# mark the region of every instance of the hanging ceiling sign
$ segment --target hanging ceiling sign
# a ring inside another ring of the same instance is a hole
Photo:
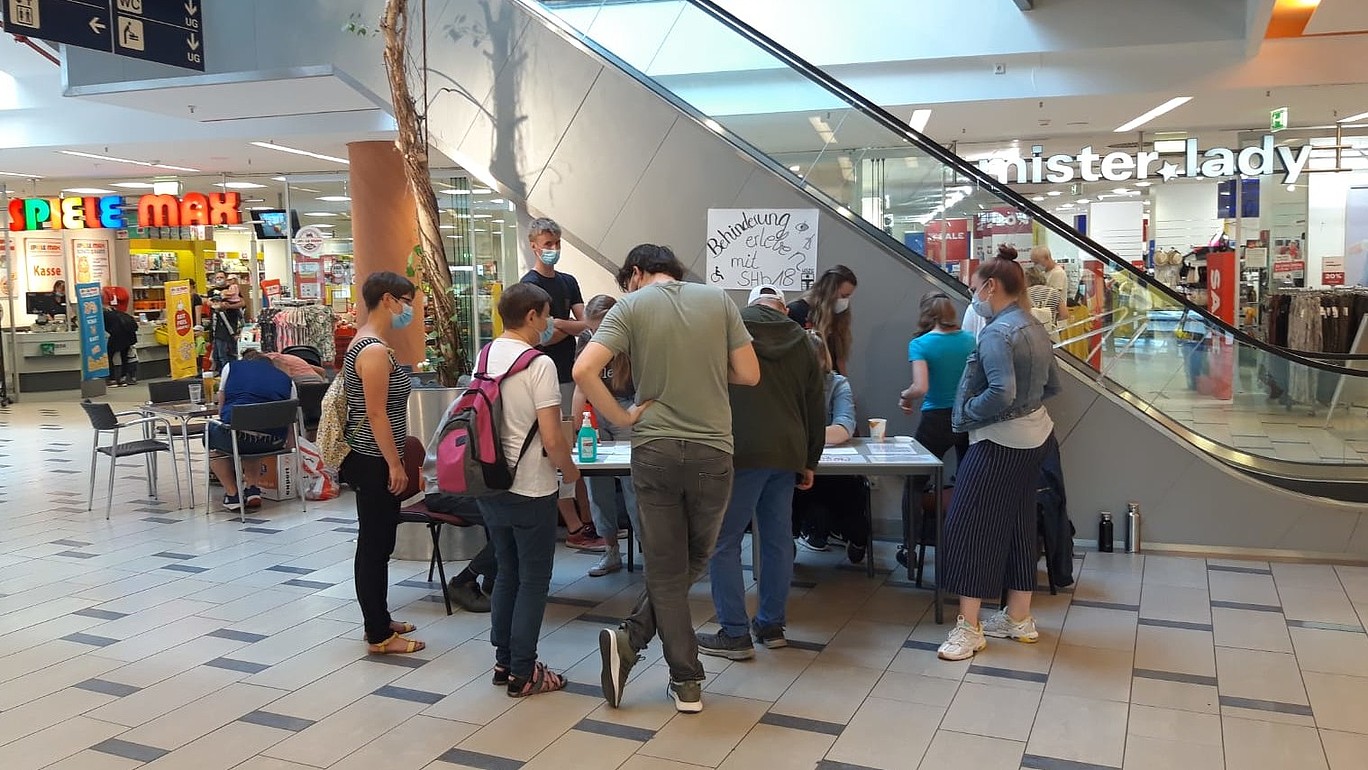
[[[979,169],[1008,184],[1060,184],[1080,180],[1086,182],[1143,180],[1158,177],[1167,182],[1177,178],[1217,178],[1235,176],[1270,176],[1281,170],[1284,184],[1294,184],[1306,169],[1313,149],[1309,145],[1295,148],[1275,145],[1274,137],[1268,134],[1259,145],[1236,150],[1222,146],[1203,150],[1196,138],[1187,139],[1181,163],[1164,159],[1160,152],[1146,151],[1135,152],[1116,151],[1103,154],[1094,151],[1092,146],[1084,147],[1077,155],[1059,154],[1043,156],[1043,146],[1032,146],[1032,156],[1020,158],[991,158],[978,161]]]
[[[16,232],[45,230],[118,229],[128,227],[123,196],[86,197],[14,199],[9,202],[9,229]],[[137,226],[141,228],[237,225],[242,223],[240,211],[241,195],[236,192],[217,193],[189,193],[179,198],[171,195],[143,195],[137,203]]]

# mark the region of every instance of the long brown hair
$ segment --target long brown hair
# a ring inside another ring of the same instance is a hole
[[[819,332],[828,343],[835,343],[834,347],[848,354],[851,346],[851,311],[836,313],[835,308],[841,286],[848,283],[854,286],[858,285],[857,277],[851,269],[846,266],[838,264],[826,270],[818,279],[804,296],[809,306],[809,321],[812,328]]]
[[[809,343],[816,357],[824,381],[833,369],[833,364],[830,353],[820,333],[814,330],[809,330],[807,333]]]
[[[948,295],[940,291],[931,291],[924,295],[920,302],[920,312],[917,337],[932,331],[939,327],[956,328],[960,326],[959,314],[953,302]]]
[[[630,359],[623,353],[616,353],[608,365],[611,373],[609,380],[611,389],[615,394],[625,392],[632,387]],[[613,296],[600,294],[593,297],[585,306],[586,320],[598,324],[615,305],[617,301]]]

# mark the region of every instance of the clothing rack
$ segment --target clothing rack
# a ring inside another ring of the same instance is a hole
[[[335,319],[332,309],[327,306],[290,300],[273,302],[272,307],[263,310],[258,317],[261,340],[261,349],[265,352],[276,352],[292,346],[301,345],[316,348],[324,361],[331,360],[336,356],[335,333]]]
[[[1276,290],[1267,296],[1264,332],[1268,343],[1313,356],[1318,353],[1345,354],[1354,352],[1356,334],[1368,313],[1368,287],[1340,287],[1327,289],[1285,288]],[[1305,404],[1333,403],[1339,380],[1335,375],[1303,366],[1290,367],[1285,360],[1269,360],[1263,376],[1270,385],[1270,395],[1285,393],[1288,399]]]

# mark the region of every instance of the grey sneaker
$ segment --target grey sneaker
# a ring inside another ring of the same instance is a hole
[[[1018,622],[1011,619],[1005,609],[998,611],[982,624],[982,631],[984,636],[998,638],[1006,638],[1025,643],[1034,643],[1038,641],[1039,634],[1032,616]]]
[[[621,554],[616,550],[612,550],[605,553],[595,565],[589,569],[588,575],[592,577],[604,576],[622,569],[622,561]]]
[[[757,621],[752,621],[752,629],[756,641],[769,649],[777,649],[789,646],[784,634],[784,627],[778,624],[761,624]]]
[[[703,709],[701,694],[701,683],[697,681],[677,682],[670,680],[667,689],[667,694],[673,699],[677,711],[683,713],[700,713]]]
[[[971,626],[962,615],[957,618],[956,626],[952,628],[946,641],[938,649],[938,658],[949,661],[957,661],[971,658],[986,647],[986,640],[982,629]]]
[[[599,644],[602,662],[601,684],[605,699],[611,707],[618,708],[621,702],[626,682],[631,669],[642,657],[632,648],[627,631],[621,628],[607,628],[601,630],[599,636]]]
[[[696,633],[699,652],[705,654],[735,660],[743,660],[752,659],[755,654],[753,645],[749,635],[735,636],[728,635],[725,631],[720,630],[716,633]]]

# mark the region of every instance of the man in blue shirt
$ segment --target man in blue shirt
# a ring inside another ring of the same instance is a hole
[[[225,365],[222,372],[222,382],[218,395],[220,420],[226,424],[231,422],[232,410],[236,406],[287,400],[293,397],[293,381],[259,351],[249,350],[238,360]],[[225,489],[223,504],[227,510],[237,510],[241,502],[231,455],[233,447],[230,431],[226,427],[210,424],[207,441],[211,450],[210,467]],[[268,433],[238,432],[237,444],[239,455],[266,454],[284,449],[287,431],[282,429]],[[251,508],[261,507],[260,463],[248,462],[243,464],[245,506]]]

